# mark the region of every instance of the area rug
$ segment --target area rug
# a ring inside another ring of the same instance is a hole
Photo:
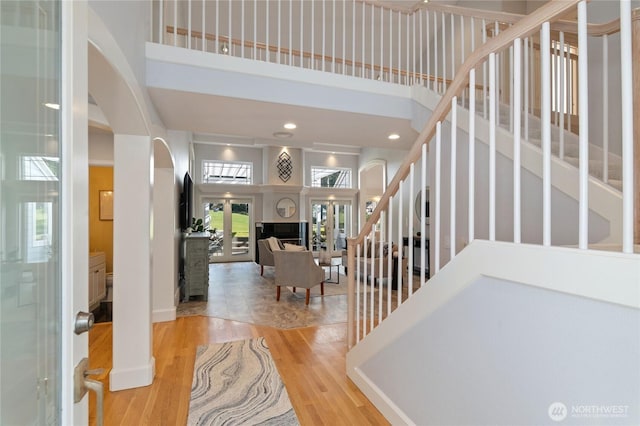
[[[348,293],[347,288],[347,276],[341,275],[339,284],[335,283],[329,283],[325,282],[324,287],[324,296],[344,295]],[[292,287],[287,286],[287,289],[292,292],[296,297],[304,299],[306,296],[306,289],[302,288],[297,288],[295,293],[293,293],[293,289]],[[310,297],[316,297],[321,296],[321,289],[320,285],[316,285],[310,289]]]
[[[188,419],[187,425],[300,425],[264,339],[260,338],[217,344],[198,346],[195,362]]]

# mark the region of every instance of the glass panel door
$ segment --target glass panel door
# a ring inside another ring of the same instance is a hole
[[[60,424],[61,354],[61,324],[60,207],[60,75],[61,69],[60,2],[46,1],[0,1],[0,137],[0,378],[0,424]]]
[[[251,211],[252,203],[248,200],[214,200],[204,204],[205,214],[205,225],[211,234],[209,247],[210,257],[210,262],[244,261],[252,259],[251,248]]]

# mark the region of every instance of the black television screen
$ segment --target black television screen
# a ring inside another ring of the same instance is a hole
[[[186,228],[190,226],[191,218],[191,214],[193,203],[193,182],[190,176],[189,172],[186,172],[184,178],[182,191],[180,199],[180,224],[181,230],[186,230]]]

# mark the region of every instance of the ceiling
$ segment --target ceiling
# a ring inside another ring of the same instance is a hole
[[[409,149],[417,137],[417,132],[412,128],[409,120],[375,115],[251,100],[221,96],[153,88],[148,88],[156,109],[168,129],[192,131],[196,142],[254,146],[275,145],[312,149],[316,151],[358,153],[360,147],[369,147],[399,149]],[[282,126],[290,121],[297,125],[297,129],[287,130]],[[273,135],[279,132],[291,133],[291,137],[281,138]],[[397,140],[389,140],[388,136],[394,132],[401,137]]]

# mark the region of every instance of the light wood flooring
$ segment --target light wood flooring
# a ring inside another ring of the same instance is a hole
[[[345,368],[346,344],[346,323],[341,323],[302,328],[282,329],[205,316],[180,317],[176,321],[153,324],[153,351],[156,363],[156,375],[152,385],[136,389],[114,392],[108,392],[109,383],[108,370],[112,365],[112,323],[97,324],[90,333],[90,356],[91,368],[106,368],[105,374],[95,377],[104,383],[106,391],[104,403],[105,425],[186,425],[196,347],[203,344],[214,343],[264,336],[288,392],[295,411],[302,425],[385,425],[389,424],[379,412],[346,376]],[[90,393],[90,424],[95,424],[95,397]]]

